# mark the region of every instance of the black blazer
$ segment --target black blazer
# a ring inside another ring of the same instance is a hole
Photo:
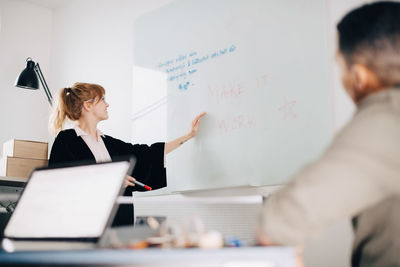
[[[106,135],[102,138],[113,161],[135,156],[136,160],[136,164],[131,176],[155,189],[161,188],[167,186],[166,177],[166,170],[164,167],[164,143],[156,143],[150,146],[146,145],[135,145],[127,143]],[[76,163],[95,163],[95,158],[89,148],[81,137],[77,135],[74,129],[69,129],[60,132],[57,136],[51,150],[49,162],[49,166],[66,165],[70,165]],[[118,210],[112,226],[120,225],[133,224],[133,210],[132,205],[121,205]],[[123,195],[131,195],[133,191],[141,191],[145,190],[137,186],[133,187],[128,186]]]

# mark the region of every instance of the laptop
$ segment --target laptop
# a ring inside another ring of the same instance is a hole
[[[135,162],[132,158],[130,161],[123,161],[55,168],[40,168],[33,171],[20,197],[13,213],[4,231],[4,238],[1,244],[4,251],[53,250],[88,249],[104,246],[103,238],[106,228],[110,226],[115,215],[118,206],[116,200],[123,192],[124,177],[133,170]]]

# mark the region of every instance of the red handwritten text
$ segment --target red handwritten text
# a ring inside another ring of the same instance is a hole
[[[236,130],[244,129],[248,129],[254,127],[254,120],[252,117],[243,115],[238,115],[228,119],[220,119],[217,121],[218,127],[218,129],[224,132],[230,132]]]
[[[297,116],[294,110],[294,107],[296,103],[296,101],[288,101],[285,96],[283,105],[282,105],[277,109],[282,113],[284,121],[285,120],[290,119],[295,119]]]
[[[267,85],[267,75],[265,75],[267,74],[263,75],[259,77],[256,79],[257,87],[258,88],[262,87]]]
[[[229,84],[223,84],[219,86],[217,85],[211,86],[210,84],[208,87],[208,96],[210,100],[214,100],[218,103],[231,99],[237,98],[243,95],[245,92],[241,83],[233,83]]]

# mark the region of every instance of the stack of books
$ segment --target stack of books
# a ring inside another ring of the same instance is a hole
[[[32,170],[37,167],[42,167],[48,165],[48,143],[42,142],[21,140],[11,139],[3,144],[3,151],[1,163],[0,168],[0,176],[16,177],[21,178],[28,178]]]

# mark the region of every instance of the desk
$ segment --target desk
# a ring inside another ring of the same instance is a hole
[[[8,211],[5,207],[9,204],[18,200],[19,196],[23,189],[26,183],[27,179],[23,178],[19,178],[9,177],[0,176],[0,232],[0,237],[2,237],[2,233],[6,223],[8,221],[9,215],[7,215]]]
[[[25,178],[20,178],[8,177],[0,176],[0,239],[3,234],[3,230],[5,226],[8,221],[10,215],[6,208],[9,204],[17,201],[26,183],[27,179]]]
[[[0,202],[5,201],[17,201],[18,198],[21,192],[27,181],[28,180],[24,178],[20,178],[8,177],[0,176]]]
[[[20,178],[10,177],[0,176],[0,187],[8,187],[23,188],[25,185],[27,181],[27,179],[25,178]]]
[[[35,252],[18,252],[10,253],[0,252],[0,265],[20,265],[29,264],[29,266],[40,265],[40,266],[61,265],[77,265],[81,266],[106,265],[119,266],[123,265],[136,266],[217,266],[241,266],[290,267],[294,266],[295,258],[294,249],[286,247],[244,247],[240,248],[226,248],[213,250],[197,249],[163,249],[155,248],[140,250],[118,250],[104,249],[80,251]]]

